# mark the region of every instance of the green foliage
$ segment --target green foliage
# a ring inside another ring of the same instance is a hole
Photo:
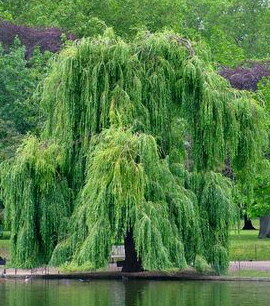
[[[49,259],[57,241],[63,238],[70,213],[70,206],[69,202],[71,197],[66,180],[60,179],[63,160],[63,154],[61,148],[52,142],[39,142],[36,138],[31,136],[25,139],[25,141],[18,152],[18,157],[13,165],[14,169],[13,176],[8,176],[10,164],[8,162],[3,166],[8,168],[2,170],[3,177],[0,185],[7,191],[5,194],[5,200],[7,204],[5,213],[7,222],[11,223],[11,241],[14,265],[19,266],[30,267],[38,265]],[[7,188],[10,183],[18,187],[12,191]],[[17,247],[19,244],[23,248]]]
[[[173,0],[143,0],[139,1],[129,0],[102,0],[98,1],[88,0],[64,0],[60,1],[44,0],[39,1],[29,0],[26,5],[16,3],[15,5],[13,0],[9,0],[3,7],[20,22],[27,20],[28,23],[34,25],[46,25],[55,26],[72,31],[81,37],[91,36],[94,34],[102,34],[106,26],[114,28],[119,35],[127,37],[134,36],[139,28],[146,27],[152,31],[158,30],[164,27],[178,26],[182,16],[181,7],[181,1]]]
[[[269,114],[270,108],[270,77],[265,77],[261,79],[261,80],[258,84],[258,88],[257,93],[258,97],[262,99],[264,101],[266,108]]]
[[[38,100],[36,96],[32,96],[36,88],[38,83],[42,78],[46,71],[46,64],[50,55],[49,53],[41,54],[38,49],[35,50],[32,58],[28,62],[25,58],[25,48],[17,38],[13,44],[9,51],[5,51],[0,44],[0,67],[1,71],[0,80],[0,99],[1,103],[0,110],[0,137],[1,141],[0,152],[0,159],[1,161],[14,155],[15,150],[19,144],[23,134],[37,127],[40,115],[39,112]]]
[[[0,160],[2,161],[7,159],[14,155],[18,146],[18,145],[22,140],[22,135],[18,133],[14,127],[14,123],[9,121],[1,120],[0,118],[0,141],[1,139],[0,146]]]
[[[194,180],[194,186],[195,192],[199,201],[199,213],[200,219],[204,221],[200,223],[201,229],[203,250],[202,255],[206,258],[208,263],[212,263],[215,270],[219,273],[224,273],[228,267],[228,229],[234,218],[236,219],[236,209],[234,206],[231,194],[231,186],[230,181],[225,178],[219,173],[209,172],[210,173],[196,174]]]
[[[270,213],[270,170],[269,151],[268,147],[264,154],[265,157],[258,166],[258,171],[257,169],[254,185],[254,192],[252,200],[249,204],[248,211],[249,215],[253,217],[259,217],[267,215]],[[270,107],[269,109],[270,97],[270,78],[265,76],[258,84],[258,89],[256,94],[261,103],[265,105],[265,110],[267,115],[268,121],[268,132],[269,130],[269,113]],[[264,138],[269,138],[269,133]]]
[[[5,0],[2,4],[4,16],[9,16],[18,22],[38,26],[55,26],[72,32],[81,37],[85,37],[103,33],[105,27],[113,27],[117,34],[127,39],[132,40],[139,29],[145,28],[152,32],[159,31],[163,29],[171,29],[193,39],[201,39],[209,44],[213,53],[213,59],[220,64],[234,66],[244,59],[269,57],[269,20],[270,16],[269,1],[263,0],[172,0],[101,0],[97,1],[91,0],[64,0],[60,1],[48,0],[28,0],[26,5],[25,1],[15,0]]]
[[[244,174],[251,174],[261,156],[264,134],[263,109],[246,94],[233,91],[224,79],[215,72],[207,60],[207,53],[174,33],[166,32],[155,34],[141,33],[133,43],[127,43],[119,39],[109,29],[104,36],[84,40],[64,50],[55,61],[43,87],[42,106],[48,117],[40,139],[31,136],[26,139],[14,162],[3,165],[1,184],[12,231],[12,263],[16,266],[27,267],[49,262],[56,265],[85,265],[97,268],[103,267],[107,263],[112,244],[117,240],[123,240],[128,230],[133,232],[136,250],[146,270],[181,268],[194,262],[196,255],[202,256],[219,273],[223,273],[228,266],[228,230],[235,213],[231,192],[231,183],[220,174],[226,158],[231,159],[237,175],[244,181]]]
[[[9,11],[5,9],[3,3],[3,1],[0,1],[0,18],[6,20],[12,20],[12,16]]]
[[[241,62],[245,60],[245,54],[243,48],[236,44],[233,38],[227,33],[218,27],[213,26],[209,32],[209,36],[206,40],[210,47],[213,55],[213,60],[218,63],[230,67],[236,65]]]
[[[270,213],[270,175],[269,177],[270,169],[270,164],[269,159],[266,159],[262,161],[262,162],[259,169],[254,186],[254,193],[253,200],[250,204],[248,208],[248,212],[251,217],[259,217],[267,215]]]
[[[194,262],[194,267],[196,270],[197,271],[201,273],[206,273],[212,270],[211,269],[210,267],[204,258],[200,256],[196,256],[195,263]]]
[[[185,28],[192,29],[206,40],[210,45],[214,53],[214,59],[220,63],[229,64],[230,66],[237,65],[237,62],[243,57],[247,59],[256,58],[263,58],[269,56],[269,35],[268,37],[269,27],[269,1],[261,0],[256,1],[250,0],[219,0],[215,1],[207,0],[186,0],[187,5],[185,11]],[[238,52],[233,55],[233,51]],[[221,54],[224,50],[224,56]],[[228,49],[230,46],[230,52]]]

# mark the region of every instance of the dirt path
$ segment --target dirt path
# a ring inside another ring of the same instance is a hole
[[[230,262],[229,271],[250,270],[252,270],[261,271],[270,272],[270,261],[232,261],[234,262]]]

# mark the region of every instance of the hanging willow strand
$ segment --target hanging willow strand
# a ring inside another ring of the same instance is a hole
[[[26,138],[14,161],[2,165],[1,185],[12,234],[12,265],[19,267],[32,267],[46,262],[57,266],[66,264],[99,268],[107,264],[112,244],[124,239],[127,232],[132,230],[137,254],[144,268],[150,270],[163,270],[183,267],[194,262],[197,255],[201,256],[220,274],[228,268],[228,230],[235,211],[231,193],[232,182],[220,175],[226,159],[230,159],[237,177],[244,182],[247,175],[252,175],[261,156],[265,133],[263,109],[247,95],[232,90],[226,81],[217,74],[205,58],[199,56],[202,52],[174,33],[160,33],[140,36],[132,43],[126,43],[118,38],[109,30],[104,36],[93,39],[84,39],[61,52],[53,64],[50,72],[43,85],[42,108],[49,115],[40,139],[32,136]]]

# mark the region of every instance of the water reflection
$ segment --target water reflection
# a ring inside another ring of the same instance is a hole
[[[190,281],[186,282],[176,281],[93,281],[86,283],[74,280],[44,281],[33,280],[29,282],[8,280],[0,283],[0,306],[93,306],[120,306],[124,305],[131,306],[175,306],[218,306],[245,305],[249,306],[258,305],[260,306],[269,305],[270,301],[269,291],[270,287],[270,283],[254,282],[196,282]]]

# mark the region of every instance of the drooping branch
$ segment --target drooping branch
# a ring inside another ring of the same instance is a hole
[[[203,256],[219,274],[228,268],[228,231],[235,212],[231,194],[231,182],[219,173],[224,167],[226,158],[230,158],[233,170],[244,178],[253,171],[260,154],[264,136],[263,110],[247,96],[232,91],[225,80],[216,73],[208,62],[196,56],[191,43],[175,34],[167,33],[152,34],[129,44],[112,36],[111,32],[95,39],[84,39],[65,50],[59,55],[45,81],[42,103],[48,118],[40,139],[29,137],[25,142],[12,165],[5,165],[2,177],[3,192],[12,226],[12,264],[29,267],[48,262],[54,265],[68,264],[98,268],[106,266],[112,244],[125,239],[128,232],[132,245],[131,258],[137,258],[143,269],[159,270],[176,268],[180,269],[194,262],[197,255]]]
[[[191,42],[187,39],[180,37],[176,35],[168,35],[168,39],[174,41],[175,41],[180,44],[186,47],[186,48],[189,52],[191,58],[192,57],[195,55],[195,51],[193,47],[192,46]]]

